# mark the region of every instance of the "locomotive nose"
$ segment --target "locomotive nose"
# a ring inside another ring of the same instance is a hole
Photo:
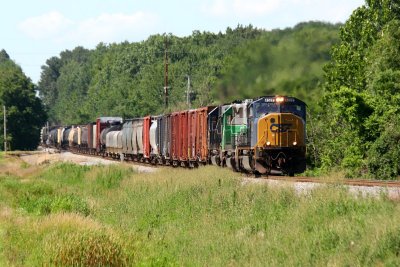
[[[257,140],[258,138],[257,146],[260,147],[270,148],[277,147],[283,147],[304,146],[304,124],[302,120],[297,116],[290,113],[271,113],[259,119],[258,124],[258,133]]]

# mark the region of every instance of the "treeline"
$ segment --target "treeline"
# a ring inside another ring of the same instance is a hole
[[[59,56],[48,59],[43,67],[39,87],[39,92],[48,111],[51,122],[55,124],[67,124],[82,123],[94,120],[98,115],[121,115],[125,117],[132,117],[162,113],[168,111],[187,108],[187,91],[189,87],[191,107],[195,107],[237,99],[273,94],[292,94],[309,101],[321,93],[318,85],[323,81],[322,67],[330,58],[329,52],[332,45],[338,42],[338,25],[316,22],[300,24],[290,29],[267,31],[248,26],[239,26],[235,29],[228,28],[225,33],[214,33],[194,31],[191,36],[183,37],[155,35],[142,42],[113,44],[108,45],[100,44],[93,50],[78,47],[71,51],[63,51]],[[164,60],[166,39],[169,61],[169,109],[164,108]]]

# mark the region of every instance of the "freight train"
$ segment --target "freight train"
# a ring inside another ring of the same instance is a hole
[[[218,106],[210,106],[176,112],[169,114],[139,118],[125,119],[118,117],[99,117],[96,122],[80,125],[43,127],[41,134],[42,145],[84,154],[97,155],[128,161],[135,161],[165,165],[191,167],[208,164],[231,168],[233,171],[260,174],[280,173],[291,176],[306,171],[306,104],[297,98],[284,96],[265,96],[254,99],[248,99]]]

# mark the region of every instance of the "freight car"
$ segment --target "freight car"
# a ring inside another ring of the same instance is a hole
[[[305,141],[306,131],[306,104],[297,98],[281,96],[268,96],[244,100],[218,106],[210,106],[176,112],[169,114],[124,120],[120,117],[99,117],[96,122],[83,125],[60,127],[42,128],[42,144],[69,150],[79,153],[98,155],[129,161],[134,161],[175,166],[196,167],[200,165],[210,164],[230,168],[235,171],[265,174],[276,172],[292,176],[296,173],[304,172],[306,168],[306,145]]]

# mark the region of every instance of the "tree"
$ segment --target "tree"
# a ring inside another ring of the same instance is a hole
[[[307,102],[311,107],[321,95],[320,85],[323,81],[322,67],[330,58],[329,52],[332,45],[338,43],[338,25],[318,22],[310,22],[308,23],[300,23],[291,29],[277,30],[262,35],[258,38],[244,43],[236,49],[231,57],[227,57],[222,72],[221,78],[217,84],[216,94],[222,99],[227,99],[231,100],[243,98],[251,98],[263,95],[274,95],[281,94],[297,96]]]
[[[39,142],[40,130],[47,118],[40,99],[36,97],[35,88],[30,79],[25,76],[20,67],[11,60],[3,49],[0,53],[0,104],[7,106],[7,139],[12,149],[17,150],[31,150],[36,148]],[[3,124],[3,115],[0,119],[0,124]],[[4,136],[0,134],[0,139],[4,140]],[[0,147],[3,147],[3,142],[1,142]]]

